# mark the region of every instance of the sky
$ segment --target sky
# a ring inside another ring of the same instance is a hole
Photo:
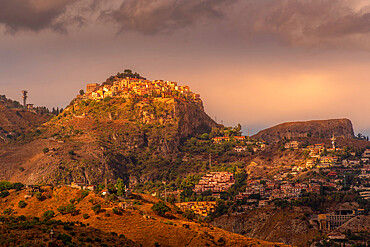
[[[29,90],[28,102],[40,106],[64,108],[87,83],[102,82],[108,77],[129,68],[149,79],[160,79],[174,81],[181,85],[187,85],[202,98],[206,112],[218,122],[228,126],[242,125],[244,133],[254,134],[259,130],[284,122],[318,119],[351,118],[356,133],[370,134],[370,103],[368,96],[370,89],[370,0],[141,0],[0,0],[0,94],[21,102],[21,90]]]

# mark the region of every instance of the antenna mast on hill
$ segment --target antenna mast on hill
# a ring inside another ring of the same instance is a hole
[[[27,97],[28,91],[27,90],[23,90],[21,91],[23,95],[22,97],[23,99],[23,104],[25,108],[26,106],[26,101],[28,97],[28,95]]]
[[[335,151],[336,147],[335,145],[336,143],[335,144],[336,139],[333,131],[333,135],[331,139],[332,143],[332,146]]]

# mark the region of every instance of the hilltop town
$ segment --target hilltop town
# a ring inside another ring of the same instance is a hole
[[[125,73],[119,73],[115,76],[110,77],[108,82],[102,83],[101,85],[97,83],[86,84],[86,92],[76,97],[79,99],[85,99],[101,100],[108,97],[121,97],[127,99],[136,99],[143,102],[147,102],[151,100],[163,102],[171,102],[170,99],[177,99],[186,102],[194,103],[202,106],[202,102],[199,94],[193,93],[188,86],[183,86],[177,85],[177,82],[158,80],[151,81],[137,75],[133,74],[131,70],[125,70]]]

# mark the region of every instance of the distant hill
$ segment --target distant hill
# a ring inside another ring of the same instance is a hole
[[[46,108],[37,108],[30,110],[25,109],[19,102],[8,99],[3,95],[0,95],[0,144],[7,142],[29,131],[47,121],[51,117]]]
[[[306,137],[321,138],[331,138],[334,134],[335,137],[354,138],[354,133],[352,124],[350,120],[345,118],[343,119],[317,120],[308,121],[300,122],[293,122],[283,123],[267,129],[261,131],[256,134],[252,138],[258,139],[266,141],[270,143],[279,141],[285,138],[289,139],[296,138]]]

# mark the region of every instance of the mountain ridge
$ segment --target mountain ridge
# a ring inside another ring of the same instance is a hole
[[[287,139],[307,137],[324,138],[330,138],[334,136],[337,137],[354,138],[354,133],[352,123],[349,119],[345,118],[339,119],[315,120],[306,121],[288,122],[279,124],[269,128],[260,131],[256,134],[251,137],[269,142],[277,142],[285,138]]]

